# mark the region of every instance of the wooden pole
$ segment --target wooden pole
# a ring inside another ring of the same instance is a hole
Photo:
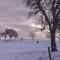
[[[51,58],[51,52],[49,47],[48,47],[49,59],[49,60],[53,60]]]

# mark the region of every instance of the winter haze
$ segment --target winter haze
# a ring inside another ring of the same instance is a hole
[[[23,4],[23,0],[0,0],[0,30],[1,32],[5,30],[6,28],[10,28],[14,29],[18,31],[20,35],[26,37],[24,36],[28,36],[29,32],[30,32],[36,28],[36,27],[40,27],[39,26],[35,26],[34,22],[33,24],[34,21],[31,17],[29,22],[28,14],[29,10],[26,6],[24,2]]]

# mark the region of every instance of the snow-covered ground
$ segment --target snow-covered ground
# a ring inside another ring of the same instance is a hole
[[[46,47],[50,47],[50,40],[39,40],[38,44],[37,45],[37,40],[34,40],[34,41],[27,39],[29,40],[22,40],[24,41],[19,40],[7,41],[0,41],[0,60],[49,60],[48,55],[49,57],[48,52],[48,48]],[[59,53],[60,51],[53,53],[52,54],[52,58],[56,58],[54,60],[60,60],[59,55],[60,57]],[[57,40],[58,51],[60,47],[59,46],[60,42],[58,41]],[[57,59],[57,58],[58,58],[59,59]]]

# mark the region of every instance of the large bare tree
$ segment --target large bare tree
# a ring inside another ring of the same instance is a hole
[[[55,33],[56,33],[56,29],[57,29],[58,25],[60,26],[59,24],[60,24],[60,20],[59,17],[60,17],[60,0],[25,0],[26,1],[26,5],[32,10],[29,12],[29,16],[34,15],[36,16],[36,15],[42,16],[43,17],[43,20],[42,19],[40,20],[40,23],[42,21],[42,23],[44,23],[44,26],[48,25],[51,36],[51,49],[52,51],[57,51],[56,42],[55,42]],[[40,18],[41,18],[41,17]]]

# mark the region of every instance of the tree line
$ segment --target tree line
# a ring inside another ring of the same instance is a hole
[[[10,39],[14,37],[15,38],[19,37],[18,36],[18,34],[15,30],[11,29],[6,29],[5,31],[0,33],[0,38],[5,37],[5,41],[8,35]]]

